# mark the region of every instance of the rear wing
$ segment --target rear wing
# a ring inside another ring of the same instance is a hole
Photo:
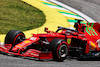
[[[100,24],[98,23],[88,23],[86,24],[92,27],[99,32],[100,32]]]

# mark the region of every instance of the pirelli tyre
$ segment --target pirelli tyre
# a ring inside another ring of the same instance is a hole
[[[51,41],[49,46],[48,46],[51,51],[52,51],[53,59],[57,61],[61,61],[61,62],[67,58],[68,52],[68,45],[67,44],[64,40],[60,39],[55,39]]]
[[[8,32],[5,38],[5,44],[12,44],[12,47],[19,43],[25,39],[25,37],[24,33],[18,30],[12,30]]]

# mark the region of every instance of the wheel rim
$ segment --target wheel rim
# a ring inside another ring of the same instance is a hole
[[[22,42],[24,38],[23,36],[18,36],[15,42],[16,43]]]
[[[21,42],[25,39],[25,36],[23,35],[19,35],[15,37],[13,44],[17,44]]]
[[[62,58],[66,57],[68,52],[68,49],[66,45],[64,44],[62,44],[59,49],[59,56]]]

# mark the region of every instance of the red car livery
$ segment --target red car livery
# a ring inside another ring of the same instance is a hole
[[[53,59],[58,61],[62,61],[66,59],[68,57],[66,56],[74,55],[76,55],[72,53],[76,53],[77,57],[87,57],[85,58],[89,57],[93,58],[95,57],[99,57],[100,55],[100,24],[98,23],[90,23],[82,24],[78,22],[74,25],[76,29],[76,30],[71,29],[62,27],[58,27],[57,31],[56,32],[52,31],[49,31],[48,28],[45,28],[45,31],[48,33],[42,34],[32,34],[32,37],[26,39],[24,33],[18,30],[12,30],[8,32],[5,38],[5,43],[4,45],[0,45],[0,51],[5,54],[11,54],[15,56],[21,56],[31,58],[38,58],[40,60],[49,59],[47,60]],[[60,30],[61,30],[61,32],[57,32]]]

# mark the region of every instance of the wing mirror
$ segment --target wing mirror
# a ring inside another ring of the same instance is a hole
[[[48,28],[46,26],[44,30],[46,33],[48,30]]]

